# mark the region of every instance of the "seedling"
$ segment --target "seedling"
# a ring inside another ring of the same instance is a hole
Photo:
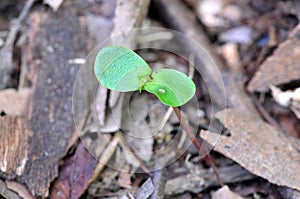
[[[173,107],[176,114],[183,128],[194,145],[202,155],[206,155],[198,141],[194,137],[187,124],[182,120],[180,110],[177,108],[187,103],[195,95],[196,87],[192,79],[191,79],[183,73],[172,69],[160,69],[155,72],[153,72],[147,63],[141,57],[131,50],[120,46],[107,46],[100,51],[97,55],[94,66],[94,72],[100,84],[109,89],[121,92],[136,91],[140,91],[145,90],[156,95],[160,101],[166,105]],[[216,168],[210,156],[206,156],[213,167],[215,173],[220,185],[222,185],[217,173]]]
[[[95,74],[100,84],[109,89],[122,92],[135,91],[139,90],[140,91],[145,90],[156,95],[161,102],[169,106],[176,107],[183,105],[189,101],[194,96],[196,89],[194,82],[183,73],[172,69],[160,69],[153,73],[149,66],[141,57],[131,50],[120,46],[109,46],[102,49],[97,55],[94,68]]]

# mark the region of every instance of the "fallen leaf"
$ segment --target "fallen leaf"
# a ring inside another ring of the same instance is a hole
[[[135,199],[135,197],[130,193],[126,193],[126,195],[124,195],[119,199]]]
[[[96,166],[97,162],[97,160],[93,157],[91,153],[88,152],[83,144],[79,144],[79,146],[78,146],[74,157],[74,161],[72,165],[71,182],[71,199],[76,199],[80,197],[84,192],[88,186],[89,184],[90,179],[93,175],[95,166]]]
[[[127,163],[119,174],[118,179],[118,184],[122,187],[126,188],[130,188],[132,187],[131,184],[130,166]]]
[[[279,114],[277,115],[278,119],[280,125],[284,131],[285,132],[289,135],[295,138],[300,138],[300,126],[299,119],[291,112],[287,113],[289,114]]]
[[[44,4],[47,4],[48,5],[56,12],[61,5],[63,1],[64,0],[44,0]]]
[[[216,116],[224,126],[229,130],[230,134],[229,136],[220,136],[214,133],[207,131],[203,131],[202,138],[204,139],[209,143],[215,143],[216,138],[219,140],[214,149],[219,152],[238,163],[252,173],[266,179],[270,182],[282,186],[286,186],[300,191],[300,182],[298,177],[300,174],[300,157],[299,153],[300,149],[300,141],[290,137],[278,131],[273,127],[259,119],[251,118],[242,114],[239,114],[232,110],[228,109],[215,114]]]
[[[154,190],[154,186],[152,181],[151,178],[148,178],[148,179],[141,187],[137,193],[136,198],[137,199],[143,199],[147,198],[152,194]]]
[[[212,199],[242,199],[244,198],[235,193],[230,190],[228,186],[225,186],[221,188],[216,191],[216,192],[212,194]]]
[[[288,83],[292,81],[300,79],[300,67],[299,63],[300,49],[299,44],[300,46],[300,40],[299,36],[300,30],[300,25],[298,25],[292,32],[288,40],[280,44],[273,54],[261,65],[259,69],[251,80],[248,86],[248,90],[251,92],[256,92],[254,91],[263,92],[268,91],[270,85],[274,85],[276,86]]]
[[[79,198],[84,192],[88,186],[90,178],[92,177],[97,161],[91,154],[87,151],[81,142],[77,147],[75,155],[66,160],[65,161],[60,171],[59,178],[55,182],[53,186],[51,193],[51,198],[56,199],[67,199],[71,198],[72,199]]]
[[[299,120],[300,118],[300,102],[298,102],[294,101],[293,103],[292,101],[291,108],[291,109]]]
[[[8,115],[13,116],[25,116],[27,111],[29,95],[30,95],[31,89],[24,88],[18,91],[17,91],[14,89],[7,89],[0,91],[0,112],[3,112]]]

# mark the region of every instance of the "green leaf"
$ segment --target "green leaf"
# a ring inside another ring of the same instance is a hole
[[[186,103],[195,95],[196,87],[193,81],[183,73],[172,69],[161,69],[156,72],[152,74],[152,81],[145,82],[144,89],[147,91],[154,94],[166,105],[175,107],[180,106]]]
[[[104,48],[97,54],[94,66],[94,71],[98,81],[105,87],[109,89],[118,91],[123,92],[139,90],[143,86],[145,77],[149,76],[151,72],[151,68],[149,66],[141,57],[131,50],[120,46],[108,46]]]

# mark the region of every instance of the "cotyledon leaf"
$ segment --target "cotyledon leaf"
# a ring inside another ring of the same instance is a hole
[[[143,78],[148,77],[151,73],[151,69],[147,63],[141,57],[131,50],[124,47],[118,46],[108,46],[104,48],[97,54],[94,66],[94,71],[98,81],[105,87],[109,89],[118,91],[123,92],[139,90],[143,84]]]
[[[192,79],[188,78],[184,73],[171,69],[161,69],[152,74],[152,80],[145,83],[143,88],[147,91],[154,94],[166,105],[175,107],[180,106],[186,103],[195,95],[196,87]]]

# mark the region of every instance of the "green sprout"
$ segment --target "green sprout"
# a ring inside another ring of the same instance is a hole
[[[109,89],[121,92],[136,91],[140,91],[145,90],[156,95],[161,102],[169,106],[176,107],[181,106],[188,102],[194,95],[196,90],[196,87],[192,79],[183,73],[172,69],[160,69],[157,71],[152,73],[151,69],[144,59],[131,50],[120,46],[107,46],[100,51],[97,55],[94,66],[94,72],[100,84]]]
[[[94,71],[98,81],[101,84],[108,89],[115,90],[120,92],[139,91],[145,90],[156,95],[162,103],[172,107],[182,127],[190,140],[200,153],[211,165],[218,181],[221,186],[223,185],[218,173],[217,168],[212,157],[204,151],[200,144],[195,138],[187,123],[183,120],[179,107],[185,104],[195,95],[196,87],[192,79],[187,76],[183,73],[172,69],[160,69],[157,71],[152,73],[151,69],[144,59],[131,50],[120,46],[107,46],[100,51],[97,55],[94,66]]]

